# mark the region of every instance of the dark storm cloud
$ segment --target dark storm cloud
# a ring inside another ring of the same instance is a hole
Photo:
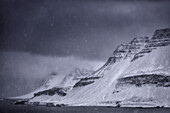
[[[154,30],[170,26],[170,6],[170,2],[166,1],[160,2],[162,1],[155,2],[152,0],[147,1],[135,0],[129,0],[125,2],[125,0],[118,1],[118,0],[89,0],[85,1],[71,0],[14,0],[9,1],[1,0],[1,18],[0,22],[1,26],[1,36],[0,49],[4,50],[21,51],[25,51],[37,54],[51,55],[62,56],[66,56],[70,55],[79,56],[90,59],[106,59],[119,44],[124,43],[131,40],[134,36],[143,36],[147,35],[151,36]]]

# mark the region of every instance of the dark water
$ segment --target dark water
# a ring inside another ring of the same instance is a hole
[[[11,102],[4,101],[0,101],[0,113],[170,113],[170,108],[120,108],[104,107],[51,107],[41,106],[25,105],[15,105],[11,104]]]

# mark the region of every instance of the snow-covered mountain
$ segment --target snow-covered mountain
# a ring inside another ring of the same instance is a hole
[[[112,56],[108,60],[102,67],[94,72],[81,71],[75,70],[75,73],[70,75],[65,78],[63,82],[57,85],[53,83],[55,83],[55,79],[51,78],[48,82],[51,81],[49,85],[45,84],[50,88],[34,93],[34,97],[29,100],[29,103],[39,102],[44,103],[64,104],[73,105],[93,105],[104,106],[102,105],[111,106],[159,106],[170,106],[170,44],[170,29],[161,29],[155,31],[154,35],[150,38],[146,37],[137,37],[133,39],[130,43],[126,44],[122,44],[114,51]]]
[[[63,89],[70,90],[81,78],[86,77],[86,76],[91,74],[94,70],[93,70],[86,68],[80,67],[82,68],[76,68],[70,72],[67,73],[69,74],[63,75],[65,77],[60,80],[57,79],[61,79],[61,76],[59,76],[57,72],[52,72],[48,75],[46,80],[44,81],[42,81],[42,85],[38,88],[32,92],[22,96],[15,97],[11,97],[11,98],[18,99],[28,99],[34,97],[36,94],[37,96],[41,94],[48,95],[48,90],[49,92],[52,91],[53,94],[53,91],[51,90],[55,89]],[[56,91],[55,93],[57,93]]]

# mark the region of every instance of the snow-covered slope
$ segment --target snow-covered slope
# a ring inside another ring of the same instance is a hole
[[[159,105],[170,106],[170,96],[169,98],[170,90],[170,29],[159,29],[161,30],[156,30],[152,38],[144,37],[137,37],[133,39],[130,43],[126,44],[122,44],[114,51],[112,56],[108,60],[101,68],[92,73],[87,73],[86,74],[75,72],[79,74],[73,74],[78,77],[72,77],[66,78],[60,85],[63,89],[57,89],[60,88],[55,86],[57,85],[49,86],[51,90],[45,90],[33,95],[35,96],[28,102],[46,102],[44,103],[52,102],[56,104],[81,105],[110,105],[114,106],[118,105],[125,106],[155,106]],[[51,85],[55,81],[53,78]]]
[[[170,46],[165,46],[167,47],[160,47],[154,50],[150,53],[147,54],[143,57],[142,57],[139,59],[132,62],[131,63],[126,70],[124,70],[123,76],[129,76],[145,74],[150,74],[148,73],[153,74],[153,73],[156,74],[166,75],[169,76],[170,74]]]
[[[75,68],[75,70],[73,70],[67,74],[66,75],[62,75],[65,77],[61,80],[58,79],[62,79],[60,78],[62,77],[58,76],[57,72],[53,72],[49,74],[47,79],[44,81],[43,81],[41,86],[32,92],[25,95],[16,97],[12,97],[14,100],[14,98],[17,99],[26,99],[34,97],[34,95],[40,92],[46,91],[50,90],[54,88],[62,88],[71,89],[81,78],[86,77],[86,76],[91,74],[94,71],[86,68]]]

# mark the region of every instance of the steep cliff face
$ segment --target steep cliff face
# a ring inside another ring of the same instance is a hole
[[[147,43],[138,53],[134,55],[134,57],[131,61],[131,63],[128,68],[124,71],[124,74],[128,76],[133,75],[135,75],[147,73],[155,73],[159,74],[161,73],[165,75],[169,75],[170,73],[169,69],[170,65],[170,45],[170,29],[164,29],[160,30],[156,30],[153,36]]]
[[[147,37],[135,37],[131,42],[127,44],[123,44],[119,45],[115,51],[114,50],[113,54],[103,66],[99,69],[93,73],[89,76],[87,76],[87,77],[80,80],[75,86],[75,87],[80,86],[78,87],[88,85],[92,83],[94,83],[94,81],[98,79],[103,77],[112,67],[114,64],[119,62],[124,59],[133,59],[136,54],[143,49],[145,45],[149,42],[149,38]]]
[[[119,61],[126,58],[131,58],[131,60],[134,56],[136,54],[142,49],[143,49],[144,46],[149,42],[149,38],[147,37],[135,37],[130,43],[126,44],[122,44],[119,46],[117,48],[113,53],[113,57],[115,62]]]
[[[73,74],[67,78],[63,81],[62,86],[69,86],[69,82],[72,81],[71,90],[65,87],[61,89],[59,88],[53,88],[49,90],[45,90],[34,95],[36,96],[29,101],[31,102],[53,102],[56,104],[81,105],[110,105],[114,106],[118,105],[125,106],[156,106],[161,104],[165,106],[170,106],[170,95],[169,97],[170,89],[170,33],[170,29],[159,29],[161,30],[156,30],[152,38],[144,37],[137,37],[127,44],[122,44],[114,51],[112,56],[108,60],[102,67],[94,72],[86,74],[81,73],[77,72]],[[50,95],[48,94],[50,90]]]
[[[163,29],[159,30],[156,30],[153,36],[150,40],[148,40],[146,45],[144,47],[140,52],[136,54],[132,60],[132,61],[138,58],[143,56],[148,53],[149,53],[153,50],[159,47],[166,46],[170,45],[170,29]]]

